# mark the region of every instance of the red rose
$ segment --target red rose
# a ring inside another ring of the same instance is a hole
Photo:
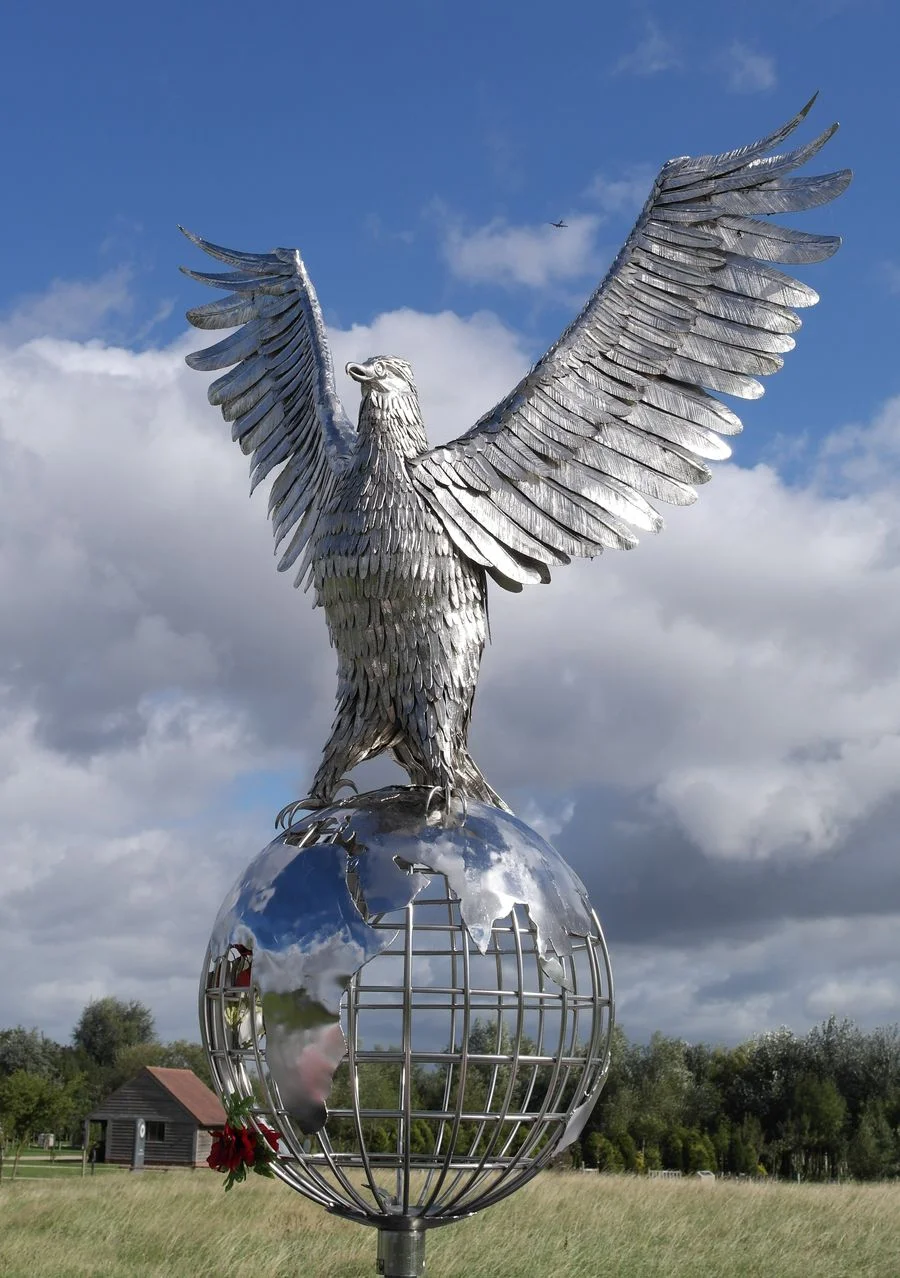
[[[238,1134],[238,1143],[239,1151],[238,1158],[238,1165],[242,1162],[251,1167],[256,1162],[256,1139],[252,1132],[246,1128],[240,1128]]]
[[[278,1132],[260,1123],[258,1132],[245,1125],[244,1119],[250,1116],[252,1109],[252,1100],[248,1097],[240,1098],[232,1095],[225,1105],[227,1120],[223,1128],[212,1131],[213,1140],[207,1163],[212,1169],[226,1173],[225,1190],[246,1179],[248,1169],[270,1178],[273,1174],[270,1165],[277,1152],[280,1136]]]
[[[277,1153],[280,1134],[275,1130],[270,1128],[264,1124],[260,1123],[259,1125],[262,1136],[268,1143],[272,1150]]]
[[[245,1129],[236,1130],[227,1122],[224,1129],[213,1132],[213,1144],[207,1160],[208,1165],[213,1169],[225,1172],[231,1172],[237,1170],[244,1161],[242,1137],[246,1137]]]
[[[211,1169],[216,1170],[225,1170],[222,1157],[223,1153],[222,1138],[224,1134],[220,1131],[212,1131],[213,1140],[210,1152],[206,1161]]]

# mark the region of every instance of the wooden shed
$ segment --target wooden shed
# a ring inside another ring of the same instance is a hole
[[[226,1116],[220,1100],[191,1070],[147,1066],[133,1079],[116,1090],[88,1116],[86,1122],[102,1124],[105,1135],[96,1156],[102,1161],[135,1166],[204,1166],[211,1147],[211,1129],[223,1127]]]

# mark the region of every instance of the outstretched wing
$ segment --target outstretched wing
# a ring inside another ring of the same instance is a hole
[[[298,250],[278,249],[268,254],[245,254],[221,248],[182,229],[185,235],[207,253],[237,269],[212,275],[180,268],[189,276],[213,287],[231,290],[227,297],[187,311],[187,320],[200,329],[238,329],[223,340],[186,358],[189,366],[202,372],[236,366],[209,386],[209,403],[221,406],[224,420],[233,422],[232,435],[246,454],[251,454],[251,490],[276,467],[283,466],[272,485],[269,507],[277,547],[293,529],[293,536],[278,564],[279,571],[289,567],[308,543],[324,499],[355,447],[356,435],[336,392],[332,362],[318,299]]]
[[[801,322],[794,309],[815,304],[817,293],[767,263],[809,263],[831,256],[840,239],[792,230],[755,217],[810,208],[839,196],[852,178],[848,170],[816,177],[787,176],[819,151],[837,128],[836,124],[807,146],[783,155],[767,154],[799,125],[815,99],[784,127],[756,143],[721,155],[673,159],[663,167],[635,226],[611,268],[578,317],[510,395],[458,440],[424,453],[410,463],[415,482],[457,546],[509,589],[548,579],[550,566],[636,542],[635,530],[657,530],[663,523],[648,499],[688,505],[697,498],[692,486],[711,477],[703,459],[724,459],[731,451],[719,436],[739,433],[741,420],[709,391],[753,399],[764,392],[756,377],[779,370]]]

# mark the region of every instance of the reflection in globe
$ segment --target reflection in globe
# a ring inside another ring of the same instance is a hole
[[[550,845],[511,814],[472,801],[453,823],[427,810],[427,791],[407,787],[368,794],[305,817],[263,850],[224,902],[213,931],[201,988],[201,1024],[218,1089],[257,1097],[257,1120],[277,1128],[284,1138],[273,1170],[297,1189],[342,1215],[398,1230],[418,1230],[469,1214],[510,1194],[578,1136],[600,1092],[608,1065],[612,1012],[611,973],[602,931],[579,880]]]

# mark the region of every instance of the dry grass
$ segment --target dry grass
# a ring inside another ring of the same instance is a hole
[[[469,1220],[428,1234],[427,1278],[595,1278],[612,1273],[621,1278],[891,1278],[900,1273],[900,1185],[812,1186],[643,1181],[622,1177],[547,1174],[502,1204]],[[244,1278],[250,1272],[271,1278],[354,1278],[375,1273],[375,1231],[336,1220],[278,1183],[253,1179],[226,1196],[218,1176],[203,1172],[147,1173],[115,1179],[5,1184],[0,1189],[0,1273],[6,1278]]]

